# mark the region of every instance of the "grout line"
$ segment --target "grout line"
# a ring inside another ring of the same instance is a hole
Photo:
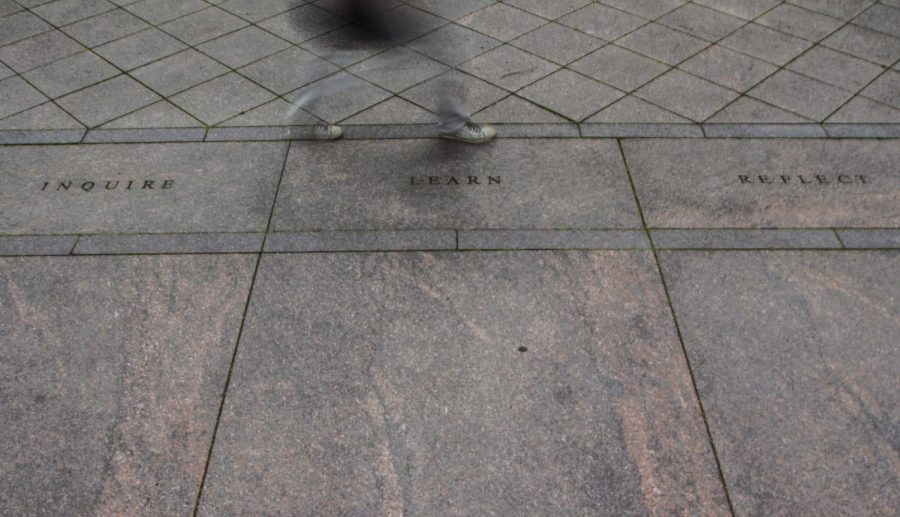
[[[848,249],[840,235],[837,229],[838,228],[831,228],[832,231],[840,244],[842,249]]]
[[[735,516],[734,505],[730,494],[722,465],[713,437],[701,396],[697,384],[694,369],[691,363],[666,281],[661,264],[658,251],[654,244],[650,230],[647,228],[646,221],[637,191],[630,170],[625,152],[620,139],[616,139],[620,154],[627,175],[643,226],[646,232],[664,293],[667,300],[670,312],[682,351],[687,369],[696,398],[701,417],[705,426],[710,448],[714,458],[723,490],[731,515]]]
[[[291,145],[287,145],[278,184],[276,188],[263,241],[256,259],[256,264],[253,272],[239,329],[235,342],[229,367],[224,386],[221,394],[219,408],[210,440],[210,443],[192,515],[197,517],[208,473],[228,391],[233,374],[238,352],[251,302],[257,276],[265,249],[266,240],[271,225],[278,194],[283,178]]]

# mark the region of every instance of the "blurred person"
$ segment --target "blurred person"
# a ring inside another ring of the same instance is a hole
[[[478,124],[473,121],[465,108],[465,88],[461,80],[457,80],[454,73],[444,72],[435,99],[439,133],[442,138],[477,144],[489,142],[496,136],[496,131],[493,127]],[[416,29],[411,26],[414,22],[391,12],[385,0],[333,0],[336,4],[338,14],[365,30],[356,37],[360,39],[351,45],[364,44],[366,36],[397,41],[405,34],[411,34]],[[329,85],[305,93],[302,97],[292,100],[295,105],[292,113],[304,107],[312,107],[324,95],[339,92],[348,86],[325,83]],[[324,140],[335,140],[343,137],[343,130],[333,123],[325,122],[316,126],[315,131],[316,138]]]

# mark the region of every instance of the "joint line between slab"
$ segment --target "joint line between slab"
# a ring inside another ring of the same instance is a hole
[[[616,139],[625,171],[629,181],[643,227],[648,239],[672,319],[690,378],[693,389],[697,398],[698,407],[703,421],[720,480],[730,513],[734,517],[735,513],[734,507],[717,449],[715,445],[702,400],[697,385],[693,369],[686,348],[682,334],[663,272],[657,249],[655,245],[650,231],[647,227],[646,221],[622,144],[621,139]]]

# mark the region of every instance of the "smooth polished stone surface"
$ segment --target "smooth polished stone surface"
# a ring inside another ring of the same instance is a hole
[[[162,257],[40,257],[0,259],[0,365],[0,477],[0,515],[190,515],[196,499],[256,259],[252,256]]]
[[[897,339],[900,334],[900,283],[888,279],[900,279],[900,252],[665,252],[660,255],[670,294],[734,507],[736,515],[894,515],[900,504],[897,424],[900,419],[900,350]]]
[[[272,225],[276,231],[399,229],[595,229],[639,228],[640,220],[619,150],[614,141],[555,139],[527,140],[501,139],[482,147],[437,140],[353,141],[329,143],[295,143],[290,151]]]
[[[272,205],[287,143],[194,143],[190,144],[163,144],[0,147],[0,179],[5,187],[0,191],[0,234],[31,234],[124,233],[252,232],[265,230]]]
[[[265,255],[262,259],[202,497],[200,514],[399,515],[512,515],[525,511],[537,515],[728,515],[723,490],[652,254],[648,252],[450,252],[432,253]]]
[[[900,148],[894,140],[874,140],[761,139],[749,140],[623,140],[623,148],[648,226],[658,228],[764,228],[899,227],[900,220]]]

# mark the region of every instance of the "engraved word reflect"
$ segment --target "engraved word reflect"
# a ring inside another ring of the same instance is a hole
[[[737,175],[740,184],[773,185],[864,185],[870,183],[868,175],[820,175]]]

